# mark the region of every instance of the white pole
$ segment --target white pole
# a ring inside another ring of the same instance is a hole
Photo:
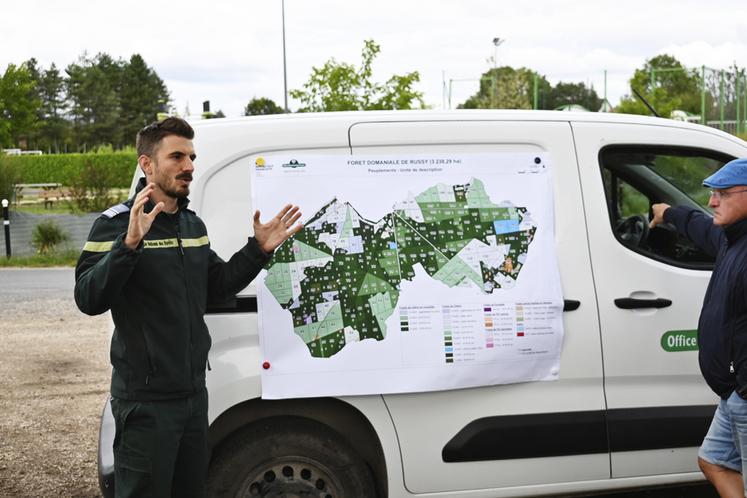
[[[6,257],[9,259],[11,256],[10,223],[9,212],[8,207],[9,203],[7,199],[2,199],[2,206],[4,231],[6,246]]]
[[[289,112],[288,103],[287,77],[286,58],[286,52],[285,29],[284,2],[284,0],[282,0],[281,4],[282,10],[282,35],[283,57],[284,86],[284,109],[287,114]]]

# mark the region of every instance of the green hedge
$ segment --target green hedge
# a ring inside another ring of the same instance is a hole
[[[126,188],[130,186],[137,163],[137,157],[135,152],[124,151],[126,152],[104,152],[80,154],[55,154],[36,156],[8,156],[4,158],[13,168],[17,176],[17,183],[59,183],[66,186],[71,186],[79,183],[86,166],[106,169],[111,188]]]

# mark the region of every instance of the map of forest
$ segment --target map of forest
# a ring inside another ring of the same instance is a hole
[[[450,186],[439,184],[394,205],[391,212],[375,223],[363,218],[352,205],[334,199],[319,210],[306,224],[304,229],[277,249],[267,268],[265,284],[280,305],[291,313],[295,333],[304,341],[313,357],[328,358],[339,352],[349,343],[368,339],[383,340],[386,335],[386,321],[396,309],[402,282],[415,278],[415,266],[420,265],[430,277],[448,286],[473,285],[488,295],[498,288],[509,288],[514,285],[524,263],[536,229],[526,208],[504,203],[498,205],[491,202],[481,181],[473,178],[468,184]]]

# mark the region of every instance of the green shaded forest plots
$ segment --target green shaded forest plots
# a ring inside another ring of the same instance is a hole
[[[322,267],[307,267],[304,271],[305,277],[301,283],[301,294],[295,303],[281,303],[282,307],[291,310],[295,332],[305,340],[313,357],[328,357],[338,352],[346,343],[344,327],[349,326],[357,333],[360,340],[370,338],[382,341],[386,333],[384,323],[397,303],[400,278],[389,271],[391,267],[384,254],[390,251],[389,246],[394,238],[381,236],[381,231],[376,232],[373,224],[361,218],[359,226],[350,233],[361,238],[363,251],[353,252],[338,249],[332,254],[328,245],[318,239],[322,233],[338,233],[338,226],[324,222],[319,230],[305,229],[295,236],[294,240],[328,254],[333,259]],[[295,243],[290,241],[279,247],[267,268],[271,269],[275,264],[296,262]],[[332,301],[339,302],[340,313],[332,309],[323,317],[318,316],[317,305]],[[327,209],[328,205],[306,224],[310,225]],[[386,299],[372,299],[375,294],[383,294]],[[337,328],[330,327],[333,323]]]
[[[430,276],[452,286],[468,278],[485,291],[490,292],[501,285],[494,279],[499,273],[516,279],[521,267],[519,256],[526,253],[534,235],[535,226],[523,232],[519,228],[527,209],[519,207],[499,207],[489,202],[479,181],[470,184],[447,187],[453,191],[444,193],[445,186],[441,185],[416,197],[424,221],[416,221],[403,210],[397,210],[376,223],[363,219],[348,203],[342,206],[346,214],[344,223],[322,222],[320,226],[309,228],[325,218],[330,207],[340,208],[336,200],[326,205],[306,224],[306,228],[278,249],[268,267],[269,274],[266,283],[283,308],[291,311],[295,332],[305,341],[313,357],[328,357],[340,351],[349,340],[382,339],[386,336],[385,322],[397,305],[402,279],[411,280],[415,277],[415,265],[420,264]],[[496,268],[480,262],[482,275],[478,275],[456,255],[474,239],[488,246],[493,236],[499,244],[508,244],[510,248],[505,259]],[[292,298],[290,264],[313,260],[319,264],[304,267],[300,295],[294,303]],[[342,240],[356,240],[347,249],[337,248],[333,253],[328,242],[330,234]]]
[[[495,236],[497,244],[508,244],[510,249],[504,262],[499,267],[490,267],[481,262],[482,282],[474,282],[487,291],[481,284],[490,283],[497,289],[501,285],[494,280],[497,273],[516,278],[522,266],[519,260],[519,255],[526,253],[535,233],[536,227],[531,227],[526,233],[522,233],[519,227],[528,209],[521,207],[499,207],[491,202],[485,192],[482,182],[475,179],[469,184],[452,186],[452,192],[439,191],[443,186],[432,187],[415,198],[423,216],[423,222],[418,222],[407,216],[404,210],[395,211],[395,231],[401,277],[410,280],[414,277],[414,266],[419,262],[430,276],[450,284],[446,278],[440,278],[439,271],[456,257],[457,253],[473,240],[489,245],[489,237]],[[467,267],[464,271],[466,278],[472,272]],[[461,277],[453,286],[462,281]]]

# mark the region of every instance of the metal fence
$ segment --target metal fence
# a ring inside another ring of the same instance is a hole
[[[94,221],[100,214],[96,213],[81,215],[49,214],[30,214],[11,210],[10,215],[11,253],[16,256],[35,254],[35,250],[31,243],[33,231],[36,225],[42,221],[53,221],[69,236],[69,240],[62,244],[62,248],[81,249],[85,243],[91,227]]]

